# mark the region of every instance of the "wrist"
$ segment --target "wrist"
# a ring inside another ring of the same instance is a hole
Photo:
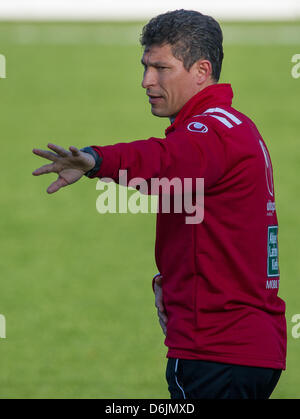
[[[92,157],[94,161],[94,165],[88,171],[84,173],[85,176],[90,177],[94,177],[99,170],[103,159],[102,159],[96,151],[91,147],[85,147],[79,150],[81,151],[88,154]]]

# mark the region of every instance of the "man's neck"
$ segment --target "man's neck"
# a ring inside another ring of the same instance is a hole
[[[214,81],[210,78],[205,82],[207,83],[204,83],[199,91],[195,93],[195,95],[199,93],[199,92],[203,90],[207,87],[213,85],[218,84],[218,83]],[[177,114],[174,116],[169,117],[169,119],[171,123],[172,124],[173,124],[176,118]]]

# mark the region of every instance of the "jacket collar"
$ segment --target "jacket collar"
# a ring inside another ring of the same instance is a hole
[[[202,90],[191,98],[183,107],[177,115],[174,122],[166,129],[165,133],[167,134],[175,130],[182,123],[189,118],[202,113],[206,110],[211,107],[222,106],[222,105],[231,106],[233,97],[233,92],[230,84],[214,84],[209,86]]]

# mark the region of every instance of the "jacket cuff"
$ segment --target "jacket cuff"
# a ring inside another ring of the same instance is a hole
[[[94,157],[95,161],[95,165],[92,169],[85,173],[85,176],[91,178],[95,177],[96,173],[100,170],[100,167],[102,163],[103,159],[97,152],[96,150],[95,150],[91,147],[85,147],[79,150],[81,151],[90,154]]]

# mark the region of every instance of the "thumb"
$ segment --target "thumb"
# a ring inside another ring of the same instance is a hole
[[[48,187],[47,192],[49,194],[51,194],[58,191],[59,189],[68,185],[68,182],[66,180],[59,176],[57,180],[55,181]]]

